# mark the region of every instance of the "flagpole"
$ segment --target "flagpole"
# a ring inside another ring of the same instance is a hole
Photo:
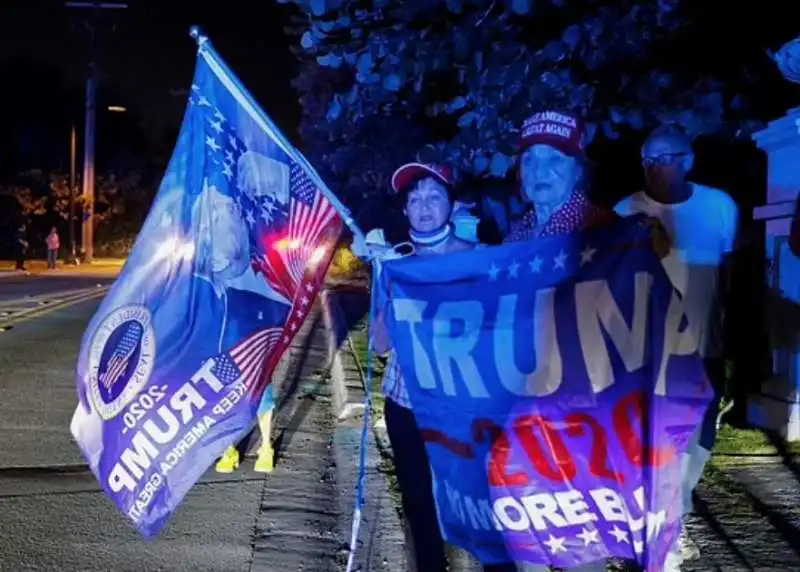
[[[250,110],[258,116],[253,119],[263,122],[282,146],[284,150],[293,160],[307,169],[321,192],[330,202],[341,216],[343,221],[357,240],[364,244],[365,238],[363,231],[359,228],[351,213],[328,187],[310,163],[285,137],[277,127],[263,111],[245,88],[236,81],[235,87],[250,105]],[[204,52],[210,56],[214,63],[232,79],[232,74],[213,48],[207,36],[203,34],[198,26],[192,26],[188,34],[197,42],[199,54]]]

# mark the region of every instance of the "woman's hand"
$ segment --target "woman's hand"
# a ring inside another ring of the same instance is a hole
[[[648,226],[652,247],[661,260],[662,259],[669,255],[672,246],[672,242],[663,225],[659,219],[655,217],[649,217],[643,222]]]

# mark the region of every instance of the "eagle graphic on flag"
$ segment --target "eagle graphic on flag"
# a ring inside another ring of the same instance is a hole
[[[70,428],[90,467],[110,498],[146,538],[157,535],[188,491],[225,448],[237,441],[252,425],[262,395],[282,354],[309,316],[341,232],[344,211],[300,153],[289,144],[204,37],[201,40],[186,113],[173,155],[145,224],[120,275],[92,319],[83,338],[77,368],[78,404]]]

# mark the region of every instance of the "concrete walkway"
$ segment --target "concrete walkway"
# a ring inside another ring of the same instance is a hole
[[[696,493],[695,512],[689,519],[687,527],[701,552],[701,558],[684,563],[683,569],[688,572],[713,571],[757,571],[800,570],[800,472],[794,463],[783,463],[779,457],[760,461],[746,460],[731,464],[717,462],[708,472]]]

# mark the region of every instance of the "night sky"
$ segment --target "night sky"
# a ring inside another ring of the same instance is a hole
[[[103,110],[109,105],[124,105],[129,112],[115,115],[101,110],[98,115],[98,166],[102,170],[104,146],[114,145],[114,155],[131,156],[155,155],[160,163],[168,159],[183,114],[194,67],[196,45],[187,33],[192,24],[200,25],[220,53],[277,124],[294,140],[300,110],[290,84],[297,65],[283,29],[293,8],[268,0],[231,0],[203,3],[190,0],[128,0],[129,9],[103,11],[98,39],[101,88],[97,109]],[[70,123],[74,122],[82,129],[88,38],[82,22],[86,11],[65,8],[63,0],[3,0],[0,9],[0,113],[0,177],[8,177],[28,168],[58,168],[67,163]]]

